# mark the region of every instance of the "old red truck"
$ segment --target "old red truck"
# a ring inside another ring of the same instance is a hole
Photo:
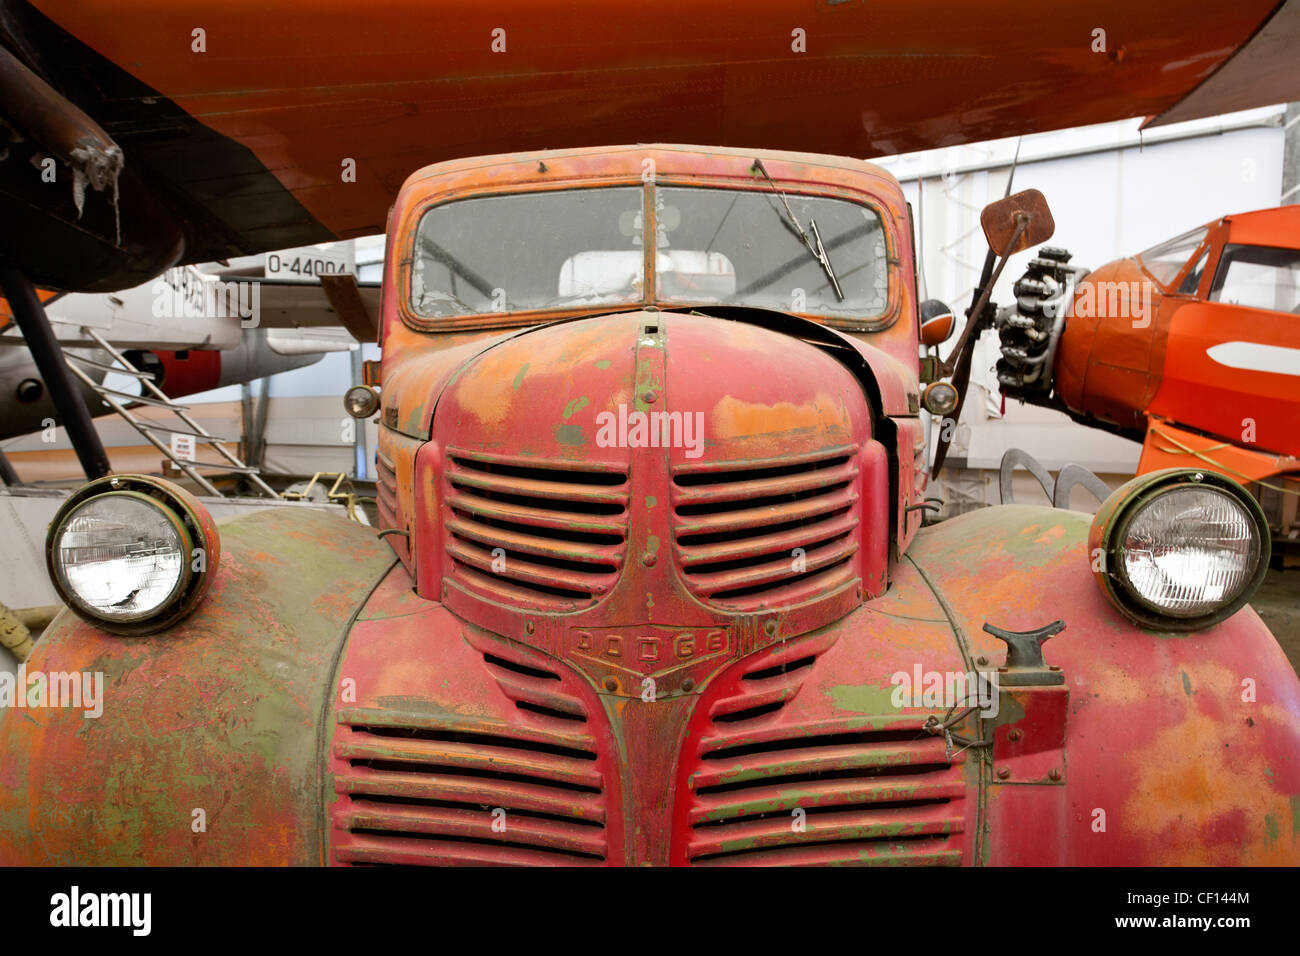
[[[380,417],[378,531],[318,512],[273,510],[214,526],[198,501],[161,479],[112,475],[70,497],[49,529],[49,570],[69,604],[27,659],[23,700],[0,715],[0,862],[124,864],[1241,864],[1300,863],[1300,681],[1248,602],[1269,558],[1260,508],[1230,479],[1189,468],[1148,474],[1114,493],[1096,516],[1023,504],[992,507],[928,526],[922,403],[951,408],[951,389],[923,393],[919,345],[944,333],[920,326],[910,214],[897,181],[867,162],[818,155],[660,145],[549,151],[439,163],[409,177],[390,215],[381,314],[382,362],[347,400],[353,415]],[[68,675],[102,676],[102,713],[77,709]]]

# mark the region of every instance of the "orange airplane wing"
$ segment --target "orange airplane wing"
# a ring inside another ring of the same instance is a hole
[[[1299,0],[1093,0],[1052,4],[1014,0],[985,5],[964,0],[662,0],[658,3],[414,0],[370,4],[347,0],[168,0],[0,0],[0,39],[17,66],[0,64],[7,99],[17,104],[42,82],[84,114],[124,156],[115,207],[108,187],[86,192],[83,211],[74,207],[73,168],[63,189],[39,181],[40,136],[15,146],[0,167],[0,209],[9,224],[0,252],[14,256],[34,281],[62,288],[110,289],[138,283],[168,265],[380,232],[389,203],[406,175],[428,163],[459,156],[620,142],[669,141],[806,150],[865,157],[1137,116],[1219,107],[1214,76],[1229,68],[1249,82],[1249,106],[1300,98],[1300,72],[1277,68],[1278,36],[1296,43]],[[37,249],[24,236],[40,228],[50,240]],[[83,122],[70,111],[64,127]]]

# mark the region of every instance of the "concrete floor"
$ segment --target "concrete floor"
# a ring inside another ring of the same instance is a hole
[[[1251,603],[1261,617],[1270,628],[1287,655],[1293,667],[1300,674],[1300,569],[1293,568],[1287,570],[1271,569]]]

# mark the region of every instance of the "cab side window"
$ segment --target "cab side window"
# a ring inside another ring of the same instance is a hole
[[[1226,246],[1220,260],[1209,295],[1211,301],[1267,310],[1291,313],[1300,312],[1300,250],[1248,245],[1231,244]]]

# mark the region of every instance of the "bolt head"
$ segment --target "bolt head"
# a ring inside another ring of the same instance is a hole
[[[997,770],[997,775],[999,779],[1007,779],[1010,775],[1010,770],[1004,767]]]

